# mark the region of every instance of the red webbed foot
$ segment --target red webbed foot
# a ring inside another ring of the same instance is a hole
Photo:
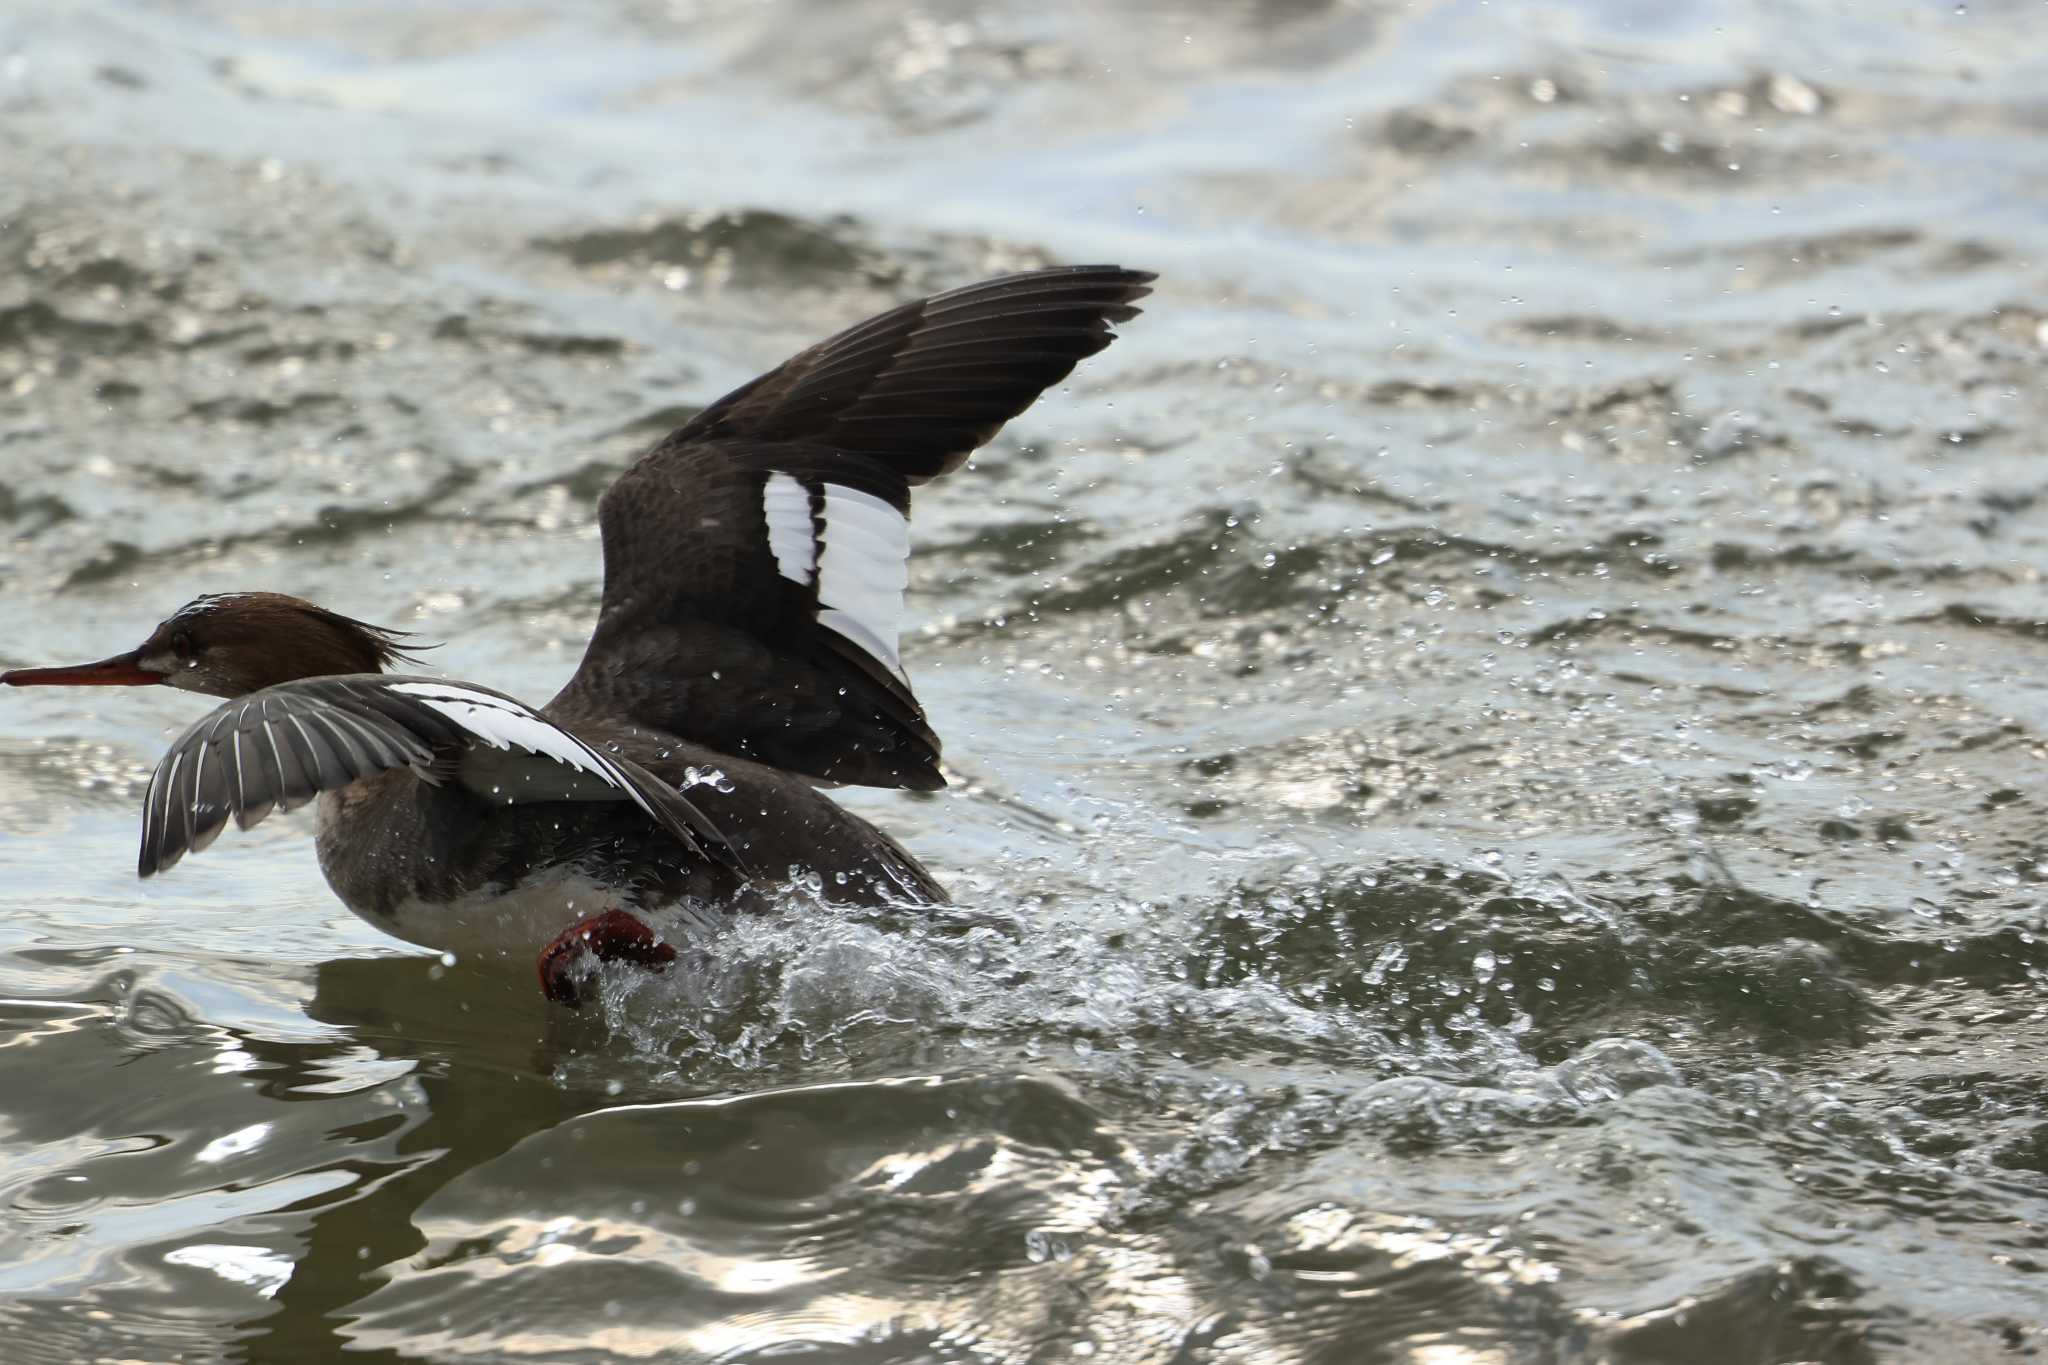
[[[543,994],[551,1001],[575,1008],[584,1002],[586,973],[580,970],[585,952],[600,961],[624,961],[653,970],[663,969],[677,957],[675,948],[658,940],[651,928],[625,910],[612,910],[579,922],[553,940],[538,956],[537,969]]]

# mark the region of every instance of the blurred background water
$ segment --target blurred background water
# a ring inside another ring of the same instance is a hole
[[[998,0],[428,0],[424,3],[83,0],[0,13],[0,667],[104,656],[199,591],[270,587],[449,642],[436,666],[540,700],[570,672],[599,597],[594,498],[641,444],[803,343],[903,297],[1042,262],[1113,260],[1162,272],[1148,315],[919,506],[908,665],[949,749],[946,793],[845,793],[954,885],[961,911],[928,923],[790,905],[705,943],[683,973],[607,980],[599,1011],[546,1011],[532,986],[418,956],[349,917],[320,882],[303,819],[277,819],[146,885],[131,879],[140,784],[192,698],[58,689],[0,697],[0,1294],[6,1360],[1411,1362],[2012,1361],[2048,1352],[2048,949],[2043,943],[2048,361],[2048,15],[2038,3],[1247,0],[1079,7]]]

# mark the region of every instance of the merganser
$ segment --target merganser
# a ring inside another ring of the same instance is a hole
[[[163,685],[230,699],[177,738],[147,784],[138,875],[148,878],[209,845],[223,829],[316,801],[316,847],[323,874],[347,908],[393,936],[449,953],[532,951],[548,998],[579,1004],[593,957],[659,967],[676,956],[646,917],[666,905],[741,909],[804,875],[842,904],[943,904],[943,886],[895,840],[825,796],[814,783],[937,790],[940,747],[899,658],[911,487],[950,472],[1138,313],[1153,274],[1106,265],[1047,269],[1001,277],[906,304],[838,333],[713,403],[631,463],[598,502],[605,575],[597,623],[575,676],[540,709],[473,683],[384,671],[419,648],[408,637],[275,592],[204,595],[166,618],[137,649],[91,664],[0,672],[6,685]]]

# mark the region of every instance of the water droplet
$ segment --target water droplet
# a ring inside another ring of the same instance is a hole
[[[1398,944],[1390,944],[1382,949],[1364,976],[1364,980],[1371,985],[1383,984],[1388,974],[1401,971],[1405,967],[1407,959],[1406,949]]]

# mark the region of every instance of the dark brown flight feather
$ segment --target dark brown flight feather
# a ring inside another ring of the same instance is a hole
[[[821,497],[834,485],[868,494],[908,515],[911,487],[953,470],[1044,391],[1114,339],[1113,325],[1135,317],[1153,274],[1106,265],[1056,268],[996,279],[902,305],[819,343],[714,403],[647,452],[614,483],[599,504],[606,576],[600,616],[579,670],[546,710],[566,721],[642,725],[803,775],[836,783],[929,789],[940,787],[939,743],[911,689],[887,661],[826,623],[822,564],[809,585],[779,571],[763,509],[765,486],[777,474],[793,477]]]

